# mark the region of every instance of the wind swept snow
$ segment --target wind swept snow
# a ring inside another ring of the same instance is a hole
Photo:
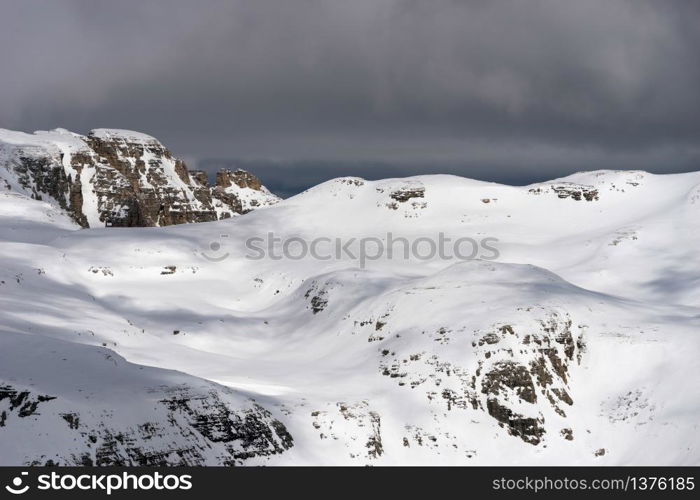
[[[659,176],[643,172],[596,171],[521,188],[443,175],[372,181],[352,177],[332,180],[270,207],[228,220],[163,228],[78,229],[58,208],[16,193],[0,193],[0,416],[0,463],[249,464],[624,464],[697,465],[700,461],[700,387],[700,230],[700,173]],[[250,258],[249,238],[305,241],[374,238],[385,243],[389,234],[396,238],[495,238],[496,258],[466,260],[384,254],[360,264],[355,258]],[[47,439],[30,438],[40,427]]]

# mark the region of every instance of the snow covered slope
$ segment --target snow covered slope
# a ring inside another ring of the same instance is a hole
[[[700,387],[700,230],[700,173],[658,176],[642,172],[597,171],[522,188],[446,176],[427,176],[371,182],[355,178],[335,179],[268,208],[225,221],[156,228],[109,228],[81,230],[44,203],[0,194],[0,416],[0,464],[40,463],[373,464],[700,464]],[[368,252],[364,261],[344,253],[329,259],[261,256],[250,248],[265,248],[270,233],[280,241],[345,242],[431,239],[494,238],[472,261],[419,251],[404,258],[400,244],[392,257]],[[202,418],[212,426],[196,427]]]
[[[212,187],[208,185],[206,173],[196,171],[190,172],[182,161],[176,158],[155,138],[138,132],[110,129],[97,129],[84,136],[62,129],[30,134],[0,129],[0,191],[9,190],[47,201],[68,211],[82,227],[127,226],[159,226],[192,222],[212,221],[233,216],[276,203],[279,199],[273,195],[252,175],[242,170],[233,171],[221,170],[218,179],[227,180]]]

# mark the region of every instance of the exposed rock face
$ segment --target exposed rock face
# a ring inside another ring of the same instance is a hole
[[[380,369],[382,374],[396,380],[399,385],[412,388],[427,387],[426,394],[430,401],[443,401],[448,411],[456,409],[480,412],[484,411],[511,435],[533,445],[539,445],[548,429],[547,424],[550,419],[560,420],[566,418],[566,408],[575,404],[569,393],[569,368],[579,361],[586,348],[581,334],[575,336],[572,330],[573,322],[566,312],[533,307],[521,312],[528,314],[535,312],[535,318],[516,327],[509,323],[497,324],[488,332],[475,331],[468,363],[448,361],[438,355],[425,352],[403,352],[399,349],[382,351]],[[441,345],[450,344],[455,336],[462,335],[446,328],[441,328],[430,337]]]
[[[339,402],[334,405],[328,404],[324,410],[316,410],[311,412],[312,424],[313,428],[317,430],[320,439],[327,439],[344,442],[350,458],[363,458],[371,460],[379,458],[384,452],[383,438],[381,432],[381,416],[375,411],[371,409],[368,401],[361,401],[353,403]]]
[[[384,195],[388,194],[387,200],[383,205],[392,210],[398,210],[402,207],[404,217],[409,218],[414,218],[419,216],[420,212],[427,207],[427,202],[422,200],[425,196],[426,189],[420,182],[414,181],[410,181],[389,190],[383,188],[376,188],[377,193]]]
[[[131,364],[105,347],[71,344],[46,337],[37,344],[12,332],[3,332],[0,358],[0,464],[44,466],[221,466],[240,465],[252,460],[262,461],[285,453],[295,445],[293,437],[273,405],[256,401],[239,391],[182,373]],[[35,352],[37,357],[28,362],[27,352]]]
[[[25,418],[35,414],[39,405],[44,402],[57,398],[51,396],[43,395],[34,395],[27,391],[18,391],[9,385],[0,385],[0,405],[5,400],[7,401],[6,408],[4,406],[0,412],[0,427],[4,427],[8,418],[8,414],[15,413],[18,418]]]
[[[27,457],[26,465],[105,466],[145,466],[238,465],[251,458],[281,454],[294,446],[293,439],[282,422],[274,418],[267,409],[251,401],[236,409],[225,399],[227,395],[213,390],[203,393],[186,386],[153,388],[153,392],[164,392],[164,398],[156,402],[165,409],[165,419],[139,422],[133,426],[125,426],[106,411],[100,413],[97,423],[92,413],[84,415],[79,412],[54,413],[47,403],[60,398],[53,396],[36,395],[28,391],[19,391],[8,385],[0,385],[0,427],[17,426],[21,419],[41,418],[44,428],[58,429],[73,436],[73,448],[70,453]]]
[[[562,182],[557,184],[552,184],[546,187],[540,187],[529,189],[529,193],[538,195],[550,192],[550,190],[561,199],[566,199],[568,198],[577,201],[585,200],[586,201],[597,201],[599,198],[599,190],[591,186],[579,185],[574,183],[566,182]]]
[[[4,181],[4,187],[26,193],[34,198],[53,202],[68,211],[82,227],[121,226],[159,226],[224,219],[275,203],[280,200],[268,191],[254,175],[241,170],[234,171],[224,170],[218,172],[216,186],[209,186],[205,171],[188,171],[184,162],[176,157],[157,140],[144,134],[121,130],[97,129],[84,136],[59,129],[52,131],[29,134],[0,130],[0,176]]]
[[[233,172],[227,169],[221,169],[217,174],[216,185],[225,189],[233,185],[236,185],[242,188],[250,188],[256,190],[260,190],[262,186],[259,180],[249,172],[239,169]]]
[[[200,186],[208,186],[208,177],[206,172],[201,170],[190,170],[190,177],[193,182],[194,183]]]
[[[421,186],[413,188],[409,187],[399,189],[391,193],[390,197],[395,200],[402,203],[407,201],[412,198],[423,198],[425,193],[425,188]]]

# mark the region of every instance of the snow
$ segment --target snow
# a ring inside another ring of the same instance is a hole
[[[42,146],[59,145],[67,149],[71,149],[75,151],[86,148],[81,136],[67,130],[59,128],[49,131],[36,131],[32,134],[0,128],[0,140],[5,143],[20,146]]]
[[[90,130],[89,135],[98,138],[107,140],[120,139],[130,142],[145,144],[155,143],[159,145],[159,141],[155,138],[149,135],[143,133],[130,130],[102,128]]]
[[[171,155],[157,139],[142,133],[128,130],[103,128],[92,130],[86,137],[63,129],[55,129],[51,131],[38,131],[31,134],[0,129],[0,189],[9,190],[51,202],[58,207],[69,206],[69,201],[82,203],[73,209],[80,212],[89,228],[104,227],[106,218],[126,209],[102,191],[104,182],[111,182],[110,192],[114,193],[116,186],[127,187],[128,182],[123,172],[91,148],[90,138],[96,138],[118,144],[114,152],[121,164],[129,163],[134,174],[138,176],[139,188],[153,191],[162,194],[164,190],[172,190],[163,197],[172,203],[172,212],[178,212],[177,204],[185,205],[185,209],[194,212],[205,212],[214,210],[218,218],[238,216],[231,206],[214,197],[211,207],[199,199],[195,192],[196,187],[181,178],[177,170],[178,160]],[[64,195],[48,194],[45,183],[37,182],[33,175],[27,172],[27,163],[42,166],[48,172],[55,167],[62,168],[67,179],[72,183],[80,181],[80,196],[70,200],[67,191]],[[276,204],[280,200],[263,186],[258,190],[233,185],[225,189],[226,193],[234,195],[240,199],[243,212]],[[140,171],[141,161],[145,166],[145,171]]]
[[[260,190],[253,189],[248,187],[241,187],[234,184],[224,189],[225,192],[236,195],[240,199],[242,206],[244,212],[267,207],[275,204],[279,202],[280,198],[273,194],[266,188],[263,185]]]
[[[645,172],[595,171],[520,188],[442,175],[368,181],[356,178],[334,179],[275,205],[230,220],[163,228],[79,229],[46,203],[0,192],[0,382],[56,396],[34,420],[16,420],[0,433],[0,465],[16,465],[48,452],[66,457],[74,448],[63,428],[51,427],[51,417],[66,412],[86,413],[86,422],[98,423],[99,408],[118,410],[112,420],[134,426],[144,419],[165,418],[163,413],[152,414],[148,388],[183,384],[215,391],[228,390],[231,404],[245,405],[252,396],[285,425],[295,440],[292,449],[247,463],[388,465],[401,464],[621,464],[697,465],[700,461],[700,388],[696,382],[700,373],[700,241],[700,173],[656,176]],[[389,259],[385,256],[361,265],[355,258],[248,260],[245,240],[270,234],[312,240],[316,238],[407,237],[495,237],[500,255],[497,260]],[[503,386],[496,398],[524,417],[543,420],[541,441],[534,445],[510,433],[485,409],[490,395],[481,390],[489,374],[511,362],[529,368],[542,360],[552,380],[540,386],[534,376],[536,402],[528,402]],[[597,200],[561,198],[553,188],[564,185],[572,189],[597,189]],[[29,437],[39,425],[47,425],[50,445]],[[482,406],[476,410],[466,401],[473,376],[478,381],[473,396]],[[566,391],[573,404],[556,398],[557,391]],[[395,193],[421,192],[401,202]],[[549,342],[547,355],[533,339]],[[571,429],[573,440],[563,438],[564,429]],[[570,330],[571,346],[560,335]],[[376,437],[381,437],[381,453],[376,453]],[[558,373],[555,360],[567,368]]]

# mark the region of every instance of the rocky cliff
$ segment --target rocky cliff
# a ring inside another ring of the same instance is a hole
[[[97,129],[84,136],[62,129],[30,134],[0,129],[0,189],[15,191],[55,204],[66,210],[82,227],[123,226],[162,226],[185,223],[212,221],[227,218],[275,203],[280,199],[268,191],[254,175],[242,170],[222,170],[217,175],[215,185],[210,186],[205,172],[188,170],[184,162],[176,157],[156,139],[141,133],[123,130]]]

